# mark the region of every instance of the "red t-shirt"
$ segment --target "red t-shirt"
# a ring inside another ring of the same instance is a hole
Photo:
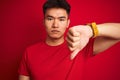
[[[19,70],[19,74],[28,76],[33,80],[82,80],[83,78],[84,64],[87,58],[91,56],[92,56],[93,50],[93,40],[90,40],[87,46],[82,50],[79,53],[75,58],[74,60],[70,60],[70,55],[71,53],[68,48],[66,42],[58,46],[50,46],[48,45],[44,42],[39,43],[27,48],[23,57],[21,63]]]

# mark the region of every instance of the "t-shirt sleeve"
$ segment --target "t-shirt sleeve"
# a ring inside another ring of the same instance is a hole
[[[95,38],[91,38],[88,43],[84,50],[85,50],[85,55],[86,57],[90,57],[94,56],[93,51],[93,47]]]
[[[29,65],[28,60],[27,50],[26,50],[22,57],[22,59],[20,63],[20,65],[18,71],[19,75],[23,75],[28,76],[30,75],[29,68],[29,67],[28,63]]]

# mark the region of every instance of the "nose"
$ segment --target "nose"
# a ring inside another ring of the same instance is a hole
[[[58,21],[55,19],[53,23],[53,28],[57,28],[58,26]]]

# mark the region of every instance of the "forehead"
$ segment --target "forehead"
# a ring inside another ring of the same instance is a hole
[[[67,17],[68,15],[65,9],[59,8],[49,8],[51,9],[47,9],[45,15],[45,16],[49,16],[48,15],[50,16],[57,17],[63,16]]]

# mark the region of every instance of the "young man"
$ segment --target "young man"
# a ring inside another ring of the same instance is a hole
[[[66,40],[64,38],[64,34],[69,25],[70,22],[69,17],[70,9],[70,5],[65,1],[67,0],[49,0],[43,5],[44,19],[44,23],[46,28],[47,36],[46,40],[37,44],[34,45],[27,48],[24,55],[23,56],[21,64],[19,69],[19,73],[20,75],[19,80],[82,80],[83,78],[83,73],[82,73],[84,69],[84,61],[93,55],[105,50],[116,43],[120,40],[120,35],[118,35],[120,32],[120,24],[116,23],[107,23],[95,25],[97,24],[93,23],[90,25],[80,25],[72,27],[69,29]],[[95,37],[97,38],[92,38]]]

